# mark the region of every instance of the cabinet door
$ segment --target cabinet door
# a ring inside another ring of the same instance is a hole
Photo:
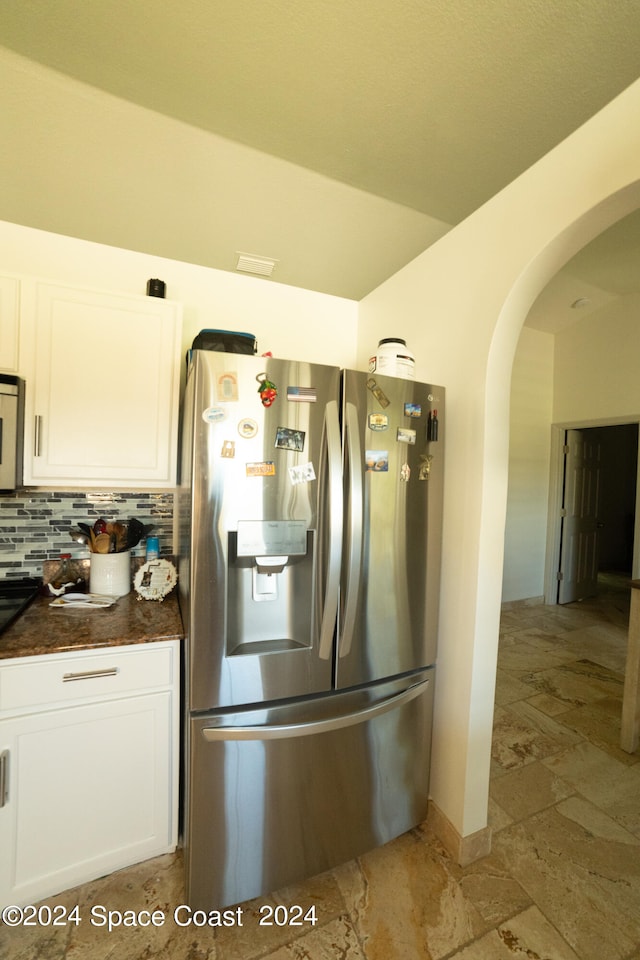
[[[175,759],[171,752],[172,693],[167,692],[60,710],[0,722],[0,755],[4,756],[6,779],[4,805],[0,806],[0,905],[29,903],[174,848],[176,839],[173,780]]]
[[[25,289],[21,326],[30,360],[27,381],[25,447],[25,483],[49,485],[56,482],[71,486],[166,486],[175,484],[181,332],[180,305],[156,298],[118,295],[38,282]]]
[[[16,374],[19,372],[19,334],[18,323],[19,319],[18,308],[18,280],[12,277],[0,276],[0,371]]]

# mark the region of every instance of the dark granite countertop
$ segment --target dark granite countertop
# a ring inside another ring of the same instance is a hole
[[[177,588],[162,601],[148,601],[139,599],[135,590],[117,600],[112,607],[92,610],[50,607],[50,597],[38,597],[32,603],[0,637],[0,660],[29,656],[96,649],[166,640],[182,639],[184,635],[178,600]]]

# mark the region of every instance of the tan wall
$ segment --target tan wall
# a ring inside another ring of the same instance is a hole
[[[525,316],[541,290],[564,263],[599,232],[640,205],[640,129],[636,121],[640,105],[639,81],[491,200],[361,302],[359,357],[363,360],[373,342],[391,332],[405,336],[417,357],[417,377],[447,385],[443,574],[432,771],[432,798],[463,837],[486,826],[498,629],[501,597],[507,491],[510,375],[517,343]]]

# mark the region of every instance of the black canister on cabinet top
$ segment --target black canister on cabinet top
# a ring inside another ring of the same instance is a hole
[[[164,298],[165,296],[166,286],[165,282],[159,279],[149,279],[147,283],[147,295],[155,297]]]

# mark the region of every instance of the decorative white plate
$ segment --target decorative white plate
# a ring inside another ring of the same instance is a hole
[[[173,564],[166,559],[150,560],[142,565],[135,575],[133,585],[139,597],[148,600],[157,600],[162,601],[171,591],[177,583],[177,572]]]

